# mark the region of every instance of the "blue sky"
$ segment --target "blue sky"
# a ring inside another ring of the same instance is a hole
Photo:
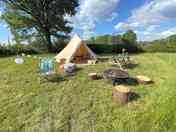
[[[80,35],[84,39],[94,36],[98,35],[118,33],[122,33],[130,29],[134,30],[138,36],[138,40],[149,41],[157,39],[164,38],[170,35],[176,34],[176,0],[80,0],[80,5],[77,12],[76,16],[72,17],[67,16],[66,18],[73,22],[72,26],[74,27],[73,34],[76,33]],[[6,24],[1,23],[0,28],[0,42],[7,42],[8,38],[12,39],[12,36],[8,30]]]

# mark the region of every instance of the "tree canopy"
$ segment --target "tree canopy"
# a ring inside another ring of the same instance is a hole
[[[70,22],[65,19],[65,15],[72,16],[76,14],[76,8],[78,5],[78,0],[4,0],[5,6],[5,11],[3,15],[2,14],[2,19],[5,20],[9,27],[14,37],[17,42],[26,37],[27,36],[31,38],[35,36],[42,36],[46,43],[49,51],[53,50],[52,49],[52,38],[59,38],[68,36],[68,33],[70,33],[72,29],[69,25]]]
[[[137,37],[136,33],[132,30],[127,31],[124,35],[123,33],[123,40],[128,44],[137,44]]]
[[[133,45],[137,44],[137,36],[135,32],[131,30],[130,30],[125,33],[121,35],[122,34],[112,35],[106,35],[98,36],[90,38],[89,43],[102,44],[122,44]]]

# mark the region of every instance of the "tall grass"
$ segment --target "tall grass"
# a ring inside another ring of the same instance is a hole
[[[101,72],[108,68],[112,68],[110,64],[106,62],[100,63],[95,66],[86,66],[79,71],[76,76],[70,77],[64,77],[64,81],[56,82],[40,82],[38,71],[38,61],[31,58],[25,59],[25,64],[21,65],[16,65],[13,61],[12,57],[0,59],[0,131],[4,132],[9,131],[11,132],[16,131],[35,132],[52,131],[63,132],[71,130],[74,132],[87,132],[85,131],[94,132],[175,132],[176,126],[176,107],[175,103],[176,99],[175,92],[176,94],[176,73],[175,69],[176,65],[176,54],[165,54],[158,53],[154,54],[142,54],[133,56],[133,58],[139,65],[129,70],[130,75],[134,77],[139,74],[146,75],[154,80],[154,84],[150,85],[141,85],[133,86],[133,91],[139,94],[140,98],[135,101],[131,102],[127,105],[122,106],[113,102],[112,95],[112,84],[106,80],[90,81],[88,77],[88,73],[93,72]]]

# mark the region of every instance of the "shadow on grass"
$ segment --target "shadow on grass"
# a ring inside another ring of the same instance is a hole
[[[130,63],[132,64],[127,64],[123,65],[123,68],[128,69],[133,69],[137,67],[138,66],[140,65],[138,64],[134,64]],[[119,65],[117,64],[112,64],[112,67],[119,68]]]
[[[77,67],[75,71],[76,72],[78,72],[82,70],[84,68],[80,67]]]
[[[66,81],[66,78],[64,76],[58,75],[48,75],[50,76],[46,76],[42,77],[43,79],[49,82],[56,83],[63,82],[61,81]]]
[[[97,61],[102,62],[106,62],[111,58],[107,57],[102,57],[97,59],[99,60]]]
[[[139,67],[139,64],[135,64],[131,63],[132,64],[128,64],[124,66],[125,68],[129,69],[133,69],[137,67],[138,65]]]
[[[129,98],[130,102],[133,101],[137,101],[141,96],[138,94],[134,92],[132,92],[129,94]]]
[[[134,78],[129,78],[125,79],[114,79],[112,80],[113,86],[118,85],[124,85],[135,86],[139,84],[137,80]]]
[[[130,85],[135,86],[139,84],[137,80],[135,79],[137,78],[129,78],[124,82],[126,85]]]

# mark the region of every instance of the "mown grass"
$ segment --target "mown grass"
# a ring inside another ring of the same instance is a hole
[[[87,75],[90,72],[101,72],[112,66],[105,62],[100,63],[95,66],[87,66],[78,71],[77,75],[72,77],[64,77],[64,81],[54,82],[49,82],[45,81],[41,83],[38,71],[38,61],[31,58],[25,58],[25,64],[21,65],[16,65],[13,60],[15,58],[0,58],[0,131],[19,132],[63,132],[67,131],[78,132],[175,132],[176,128],[176,69],[175,71],[176,63],[176,54],[167,54],[157,53],[155,54],[146,54],[134,55],[133,58],[139,65],[129,70],[131,76],[135,76],[139,74],[143,74],[152,78],[155,83],[151,85],[141,85],[133,86],[134,91],[140,95],[140,98],[124,106],[114,103],[112,97],[112,84],[106,80],[90,81]]]

